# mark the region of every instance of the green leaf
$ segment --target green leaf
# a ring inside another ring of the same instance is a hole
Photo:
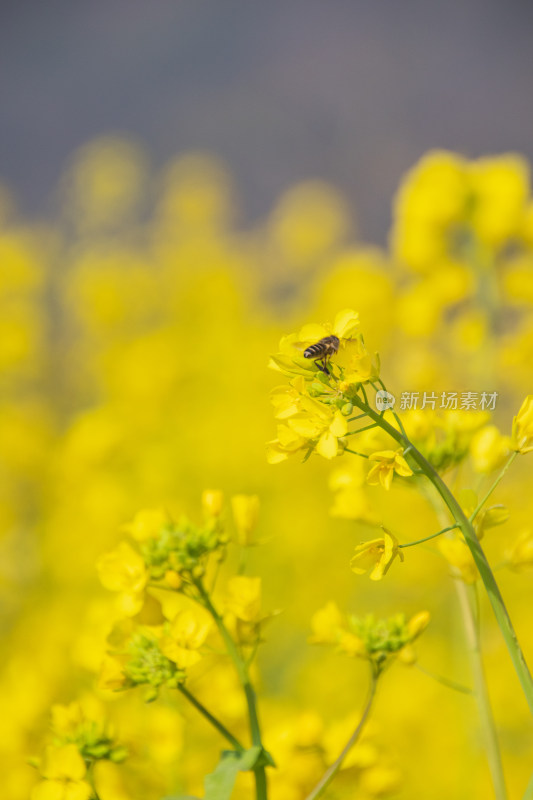
[[[276,767],[276,764],[271,754],[267,750],[263,749],[259,756],[255,765],[254,766]]]
[[[175,795],[173,796],[166,796],[161,800],[200,800],[200,799],[194,796],[188,795]]]
[[[220,761],[214,771],[205,777],[205,796],[204,800],[230,800],[238,773],[240,771],[246,771],[251,769],[255,766],[262,751],[259,745],[244,751],[224,751]]]

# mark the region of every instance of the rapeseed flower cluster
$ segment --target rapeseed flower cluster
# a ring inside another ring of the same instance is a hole
[[[98,770],[100,762],[121,763],[127,756],[127,749],[115,741],[113,730],[94,701],[84,699],[83,703],[72,703],[67,706],[53,705],[51,729],[53,741],[46,748],[42,757],[33,759],[32,763],[38,770],[41,780],[32,790],[32,800],[93,800],[99,796],[98,792],[107,793],[106,773],[99,775]],[[84,706],[93,706],[89,712]]]
[[[473,514],[513,454],[528,451],[527,409],[533,348],[532,203],[525,160],[504,155],[471,161],[451,153],[430,153],[406,175],[394,205],[390,244],[383,249],[358,240],[347,203],[335,188],[314,180],[291,186],[258,223],[239,224],[239,198],[232,177],[221,161],[200,152],[176,158],[154,176],[145,153],[135,143],[107,137],[83,146],[68,163],[47,223],[25,219],[7,189],[0,189],[0,592],[2,642],[0,755],[11,766],[4,775],[4,796],[24,800],[33,792],[86,792],[93,776],[101,800],[157,800],[170,794],[204,796],[204,776],[213,772],[222,750],[220,735],[181,693],[187,690],[245,745],[248,734],[246,699],[215,622],[206,627],[204,609],[191,595],[196,579],[214,592],[208,594],[245,662],[261,642],[259,659],[251,664],[265,746],[278,766],[266,769],[272,798],[303,800],[335,760],[358,723],[368,658],[341,658],[333,648],[303,657],[312,612],[332,599],[364,620],[406,608],[408,620],[425,607],[433,620],[419,648],[418,666],[470,687],[456,587],[479,594],[484,642],[490,642],[490,693],[496,719],[506,726],[501,746],[509,795],[521,797],[530,778],[528,717],[463,533],[455,528],[414,548],[403,548],[451,525],[427,489],[411,452],[365,418],[355,404],[367,397],[373,410],[382,375],[408,437],[450,487],[468,517]],[[390,670],[379,690],[384,695],[328,791],[343,795],[426,797],[444,800],[461,792],[487,796],[489,773],[473,733],[473,699],[412,670]],[[473,521],[527,654],[533,645],[527,591],[531,565],[530,459],[518,457]],[[41,762],[47,777],[27,764],[27,757],[42,750],[51,707],[95,692],[132,755],[121,764],[101,757],[90,770],[74,741],[59,759]],[[494,411],[440,407],[442,392],[499,393]],[[205,492],[201,515],[193,511],[206,485],[262,499],[262,518],[257,522],[257,500],[233,501],[234,526],[218,492]],[[340,338],[326,374],[304,351],[328,334]],[[240,770],[233,789],[236,800],[254,797],[254,775]],[[280,338],[277,380],[264,367],[265,355]],[[279,430],[274,434],[266,394],[286,377],[286,386],[272,393]],[[403,391],[420,393],[418,409],[399,409]],[[378,582],[360,577],[349,566],[353,566],[384,578]],[[424,392],[437,397],[436,408],[421,408]],[[132,520],[121,544],[115,533],[125,520]],[[398,424],[389,408],[381,417],[398,432]],[[407,464],[412,476],[395,470],[396,456]],[[178,544],[179,532],[195,541],[193,549]],[[264,442],[270,438],[269,457],[278,467],[264,463]],[[115,678],[115,691],[98,687]],[[95,579],[96,562],[106,590]]]
[[[406,663],[413,663],[416,659],[412,646],[415,640],[429,624],[430,616],[428,612],[420,612],[407,621],[404,614],[399,614],[387,620],[378,620],[371,614],[361,619],[352,615],[343,617],[335,603],[329,602],[325,607],[317,612],[312,619],[312,630],[311,643],[318,644],[335,645],[339,652],[349,656],[354,656],[368,660],[376,674],[381,673],[394,659],[398,658]]]

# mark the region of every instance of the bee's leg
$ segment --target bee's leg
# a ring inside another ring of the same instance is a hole
[[[315,362],[321,371],[323,371],[326,375],[330,375],[330,373],[327,366],[328,361],[327,357],[324,357],[324,358],[316,360]]]

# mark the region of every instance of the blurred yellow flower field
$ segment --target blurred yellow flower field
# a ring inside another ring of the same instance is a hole
[[[275,800],[311,799],[356,730],[353,745],[320,796],[326,798],[466,800],[533,797],[533,730],[526,680],[484,588],[489,580],[475,544],[480,538],[528,664],[533,662],[531,613],[533,432],[533,209],[528,166],[519,155],[507,154],[469,161],[450,152],[429,152],[405,177],[392,203],[390,246],[385,250],[353,238],[350,209],[336,188],[313,180],[289,188],[264,220],[242,224],[237,190],[226,166],[207,154],[190,153],[153,175],[143,152],[126,140],[107,138],[88,143],[68,164],[57,191],[54,219],[42,224],[20,218],[7,191],[0,194],[0,523],[3,660],[0,681],[3,796],[8,800],[159,800],[165,797],[229,797],[213,777],[222,750],[233,750],[224,765],[236,800],[267,796]],[[337,337],[335,351],[320,361],[303,354],[324,337]],[[435,489],[439,479],[456,499],[446,505]],[[425,462],[438,477],[428,481]]]

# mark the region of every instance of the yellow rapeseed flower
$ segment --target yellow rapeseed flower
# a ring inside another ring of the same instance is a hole
[[[103,660],[98,678],[98,688],[114,691],[119,690],[125,687],[128,683],[128,679],[124,671],[124,663],[117,657],[110,655],[106,655]]]
[[[380,363],[377,354],[373,357],[369,354],[361,338],[354,338],[346,342],[344,347],[336,358],[336,363],[345,369],[344,378],[343,383],[350,385],[375,381],[379,376]]]
[[[479,576],[479,574],[470,550],[462,538],[457,535],[447,537],[441,537],[438,544],[440,552],[452,567],[457,571],[464,582],[470,584],[474,584]]]
[[[225,605],[224,620],[233,637],[242,645],[254,645],[260,640],[261,630],[263,624],[278,612],[263,613],[261,609],[261,577],[235,576],[228,581],[228,593]]]
[[[131,523],[123,525],[123,530],[131,535],[133,539],[141,542],[149,539],[158,537],[162,529],[169,521],[169,517],[166,510],[159,508],[153,509],[145,509],[138,511]]]
[[[236,616],[236,618],[245,622],[257,622],[261,617],[261,578],[257,577],[235,576],[228,581],[228,595],[226,601],[226,609]]]
[[[510,440],[508,436],[503,436],[495,425],[488,425],[475,433],[470,443],[470,453],[475,469],[481,473],[488,473],[503,466],[509,455],[510,449]]]
[[[312,633],[309,638],[309,642],[315,644],[333,644],[337,642],[339,633],[343,624],[343,619],[340,611],[335,602],[330,601],[323,608],[318,610],[313,616],[311,620],[311,625]]]
[[[364,574],[371,568],[370,579],[376,581],[381,579],[388,571],[394,559],[398,556],[402,562],[404,558],[396,538],[390,532],[383,528],[383,536],[367,542],[362,543],[355,548],[355,553],[350,562],[350,566],[353,572],[357,574]]]
[[[204,644],[211,628],[211,620],[207,612],[198,606],[180,611],[172,620],[168,634],[161,639],[161,650],[165,656],[176,663],[180,668],[185,669],[194,665],[201,659],[200,649]]]
[[[311,397],[303,394],[289,398],[290,406],[284,407],[277,415],[283,415],[284,421],[278,427],[278,438],[267,445],[267,460],[272,464],[286,459],[290,455],[303,449],[312,450],[327,459],[332,459],[342,452],[342,444],[338,440],[346,435],[348,428],[347,419],[337,407],[330,405],[326,405]],[[275,396],[277,402],[281,394]]]
[[[333,335],[337,336],[342,344],[345,341],[350,340],[357,331],[359,327],[359,314],[351,309],[343,309],[336,314],[333,324],[328,323],[322,324],[307,324],[300,329],[299,335],[299,339],[307,345],[317,341],[327,336]]]
[[[238,543],[243,546],[248,546],[253,543],[253,539],[252,535],[257,523],[259,512],[259,497],[256,495],[248,495],[241,494],[232,497],[231,501],[234,520],[237,532]]]
[[[142,557],[126,542],[121,542],[115,549],[104,555],[98,560],[97,567],[100,579],[104,587],[112,591],[132,594],[141,592],[144,588],[148,579],[148,574]]]
[[[525,569],[533,567],[533,532],[529,529],[524,529],[508,550],[506,554],[506,560],[508,565],[513,569],[517,571],[521,571]]]
[[[224,502],[224,496],[222,491],[218,490],[204,490],[201,500],[202,506],[205,512],[208,516],[219,517],[222,511]]]
[[[32,800],[88,800],[92,795],[91,785],[85,780],[86,772],[85,762],[74,744],[67,744],[60,747],[49,746],[46,750],[40,770],[41,774],[45,780],[38,784],[33,790],[31,796]]]
[[[345,309],[338,312],[333,323],[316,324],[312,323],[303,326],[297,334],[293,334],[283,337],[280,342],[280,352],[272,356],[268,366],[291,376],[297,375],[310,379],[316,374],[317,368],[312,360],[304,358],[303,353],[306,348],[326,337],[333,335],[339,339],[339,349],[342,350],[348,342],[352,340],[359,327],[359,315],[351,309]]]
[[[334,501],[330,511],[331,516],[345,519],[360,520],[376,525],[380,524],[381,520],[371,507],[365,486],[366,482],[366,466],[362,459],[354,459],[348,467],[342,467],[333,471],[330,476],[329,487],[334,496]],[[364,432],[361,436],[365,436]]]
[[[519,453],[524,454],[533,451],[533,395],[528,395],[524,401],[518,413],[513,419],[511,443],[512,449]]]
[[[468,168],[469,187],[472,194],[472,202],[470,214],[472,227],[481,241],[491,246],[498,247],[504,244],[507,239],[518,234],[522,225],[529,193],[529,173],[527,163],[521,157],[510,154],[501,156],[481,159],[472,163]]]
[[[378,462],[369,470],[367,477],[367,482],[371,485],[377,485],[381,484],[386,490],[390,489],[394,473],[404,477],[408,477],[414,474],[401,454],[402,450],[400,449],[396,451],[388,450],[376,452],[369,456],[369,460]]]
[[[268,464],[277,464],[289,458],[289,456],[301,451],[309,449],[309,440],[297,434],[285,424],[279,424],[277,430],[277,439],[271,441],[267,444],[266,451],[266,456]]]

